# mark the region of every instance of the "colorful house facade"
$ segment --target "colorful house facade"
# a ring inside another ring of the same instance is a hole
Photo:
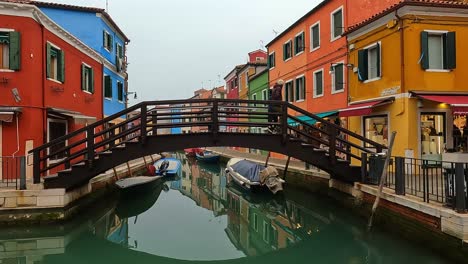
[[[104,9],[77,6],[62,4],[39,2],[32,1],[32,3],[39,7],[43,12],[58,24],[101,55],[104,59],[103,80],[104,78],[103,93],[104,115],[109,116],[126,109],[128,88],[127,83],[128,77],[126,69],[127,62],[126,51],[126,47],[130,40],[118,26]],[[121,120],[125,119],[124,115]]]
[[[349,74],[349,106],[341,111],[339,115],[348,117],[348,124],[350,129],[368,138],[387,145],[391,131],[397,131],[393,155],[434,160],[440,160],[445,149],[466,150],[468,131],[466,127],[466,115],[468,111],[468,90],[466,86],[466,74],[468,70],[467,53],[463,46],[468,40],[467,18],[468,4],[461,2],[450,2],[416,1],[406,0],[351,28],[347,33],[349,51],[349,62],[353,67]]]
[[[1,51],[0,62],[0,156],[25,156],[29,150],[82,127],[103,117],[103,99],[102,87],[103,77],[102,57],[75,37],[64,30],[35,6],[4,2],[0,11],[0,45]],[[49,149],[52,161],[64,158],[64,153],[55,153],[65,146],[54,146]],[[27,174],[28,178],[32,175],[31,171],[28,167]]]

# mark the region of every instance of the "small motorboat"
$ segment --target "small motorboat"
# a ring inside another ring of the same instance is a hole
[[[121,179],[115,182],[115,184],[124,194],[131,193],[144,193],[152,190],[158,184],[159,180],[163,176],[138,176],[134,177]]]
[[[181,168],[181,161],[175,158],[162,158],[154,163],[153,167],[149,166],[148,171],[150,171],[150,175],[168,176],[172,176],[177,175]]]
[[[220,155],[215,153],[211,151],[206,151],[206,150],[199,153],[195,153],[196,155],[196,159],[200,161],[207,162],[212,162],[214,163],[219,161],[220,157]]]
[[[279,177],[278,171],[274,167],[270,166],[266,167],[256,163],[247,160],[236,158],[231,158],[228,162],[226,166],[226,172],[232,181],[243,187],[248,190],[257,191],[268,188],[273,194],[283,190],[282,185],[286,182]]]
[[[184,149],[185,155],[188,157],[195,157],[196,155],[196,153],[200,153],[203,152],[203,149],[199,148],[187,148],[189,149]]]

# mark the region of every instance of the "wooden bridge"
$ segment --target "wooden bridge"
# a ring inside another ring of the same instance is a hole
[[[72,189],[85,184],[92,178],[127,161],[151,154],[167,151],[173,151],[195,147],[226,146],[260,149],[280,153],[304,161],[330,173],[331,177],[350,182],[359,181],[361,173],[361,167],[351,165],[351,159],[361,160],[361,153],[379,153],[386,147],[370,140],[286,102],[278,101],[261,101],[218,99],[198,100],[149,101],[140,103],[69,134],[61,137],[32,150],[33,162],[34,184],[43,181],[45,188],[61,188]],[[272,134],[264,131],[269,126],[277,127],[277,132]],[[122,116],[127,116],[126,121],[119,123],[115,121]],[[177,129],[177,133],[167,133],[171,130]],[[320,121],[321,126],[311,125]],[[273,122],[275,116],[280,118]]]

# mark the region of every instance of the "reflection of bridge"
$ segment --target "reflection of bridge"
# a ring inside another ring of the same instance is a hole
[[[42,175],[58,171],[58,173],[44,178],[44,188],[74,188],[87,182],[93,177],[124,162],[150,154],[165,151],[173,151],[191,147],[210,146],[234,146],[267,150],[287,155],[304,161],[330,173],[333,177],[352,182],[358,179],[361,169],[350,164],[352,158],[360,160],[362,152],[371,152],[369,148],[379,152],[385,147],[286,102],[233,100],[223,99],[209,99],[207,100],[193,100],[144,102],[52,141],[33,150],[34,183],[39,183]],[[160,134],[165,128],[189,128],[200,133],[173,134]],[[113,125],[115,119],[135,111],[141,112],[129,118],[124,122]],[[277,127],[279,132],[275,134],[264,134],[261,129],[270,125]],[[321,127],[314,126],[302,120],[299,115],[305,116],[309,119],[321,123]],[[268,106],[279,105],[280,112],[267,112]],[[58,162],[50,162],[52,157],[64,157]],[[271,116],[280,116],[279,121],[269,121]],[[230,131],[220,129],[225,127],[230,127]],[[298,124],[304,128],[299,129]]]

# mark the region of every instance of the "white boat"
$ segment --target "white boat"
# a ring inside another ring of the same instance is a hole
[[[140,192],[145,192],[152,189],[158,182],[159,181],[157,180],[161,178],[161,176],[138,176],[134,177],[121,179],[115,182],[115,185],[121,190],[125,193]]]
[[[231,158],[228,162],[226,166],[226,171],[232,180],[240,186],[253,191],[256,191],[267,188],[274,194],[278,192],[283,190],[282,185],[286,182],[279,177],[278,171],[274,167],[270,166],[266,167],[256,163],[243,159],[235,158]]]

